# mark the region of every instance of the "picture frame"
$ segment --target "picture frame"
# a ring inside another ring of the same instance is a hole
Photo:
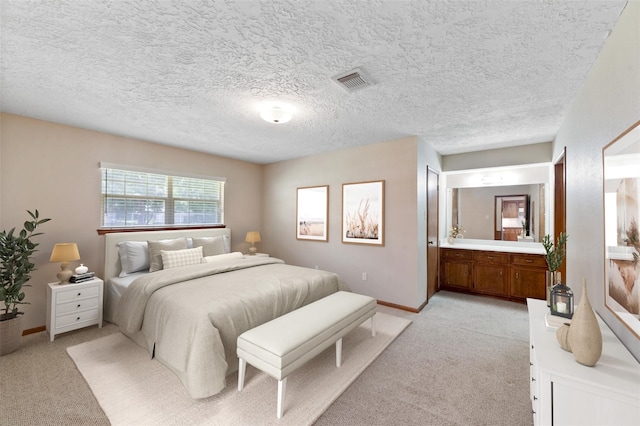
[[[638,230],[640,218],[640,120],[603,148],[603,210],[605,238],[604,257],[605,262],[604,275],[605,306],[640,340],[640,244]]]
[[[376,246],[384,246],[384,210],[385,180],[342,184],[342,242],[349,244],[362,244]]]
[[[328,197],[329,185],[321,185],[323,186],[303,187],[297,188],[296,205],[296,238],[299,240],[306,240],[328,242]]]

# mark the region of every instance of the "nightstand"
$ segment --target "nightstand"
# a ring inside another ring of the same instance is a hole
[[[54,283],[49,283],[47,289],[47,307],[46,328],[50,336],[50,341],[54,340],[54,335],[97,324],[102,328],[103,312],[103,280],[95,277],[91,280],[80,283],[68,283],[64,284]]]
[[[255,256],[258,257],[269,257],[269,254],[267,253],[255,253]]]

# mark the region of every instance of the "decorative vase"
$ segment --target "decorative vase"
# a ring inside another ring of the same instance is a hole
[[[454,244],[455,240],[455,238],[451,236],[450,235],[447,239],[448,243],[450,244]]]
[[[557,284],[557,283],[561,283],[561,272],[557,271],[552,271],[546,270],[546,278],[545,282],[546,286],[546,298],[547,306],[550,307],[551,305],[551,293],[553,286]]]
[[[577,362],[586,366],[594,366],[600,358],[602,351],[602,334],[595,314],[589,300],[587,292],[586,280],[583,280],[582,296],[573,316],[571,326],[568,335],[568,342]]]
[[[20,346],[22,334],[21,322],[22,316],[21,315],[8,320],[0,321],[0,355],[8,354],[15,351]]]
[[[564,324],[557,329],[556,336],[558,341],[562,349],[569,352],[572,352],[569,342],[570,325]]]
[[[83,274],[88,272],[88,267],[87,267],[83,264],[81,264],[81,265],[75,268],[75,274],[79,274],[77,275]]]

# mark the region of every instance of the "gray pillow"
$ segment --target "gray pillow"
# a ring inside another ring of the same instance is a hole
[[[119,254],[121,266],[121,270],[120,277],[124,277],[132,273],[149,269],[150,263],[147,242],[143,241],[126,241],[118,243],[119,249]]]
[[[187,249],[187,238],[177,238],[175,239],[171,239],[155,241],[147,241],[149,254],[150,263],[149,272],[154,272],[163,269],[163,265],[161,253],[162,250],[169,251]]]
[[[225,246],[223,236],[218,236],[216,237],[208,237],[192,238],[193,246],[194,248],[201,247],[203,248],[203,256],[213,256],[227,253]]]

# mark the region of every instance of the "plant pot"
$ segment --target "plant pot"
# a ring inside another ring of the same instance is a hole
[[[3,355],[8,354],[16,350],[20,346],[22,335],[22,331],[21,322],[22,316],[20,315],[16,317],[8,320],[0,321],[0,356]]]

